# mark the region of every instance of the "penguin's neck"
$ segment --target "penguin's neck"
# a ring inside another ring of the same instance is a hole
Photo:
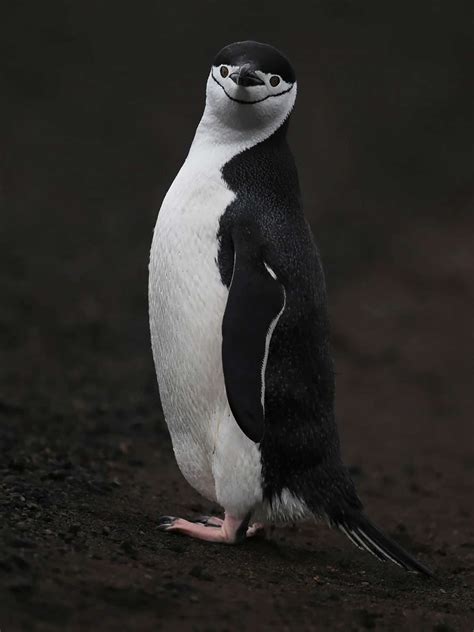
[[[278,131],[285,135],[289,120],[289,116],[285,113],[274,117],[260,120],[257,124],[243,111],[237,125],[230,125],[215,113],[211,107],[207,104],[202,118],[197,128],[188,156],[188,160],[204,160],[207,164],[212,163],[220,168],[235,156],[267,139]],[[241,108],[246,106],[236,106]]]

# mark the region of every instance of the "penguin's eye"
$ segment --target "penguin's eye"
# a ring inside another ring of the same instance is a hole
[[[270,79],[270,85],[273,87],[275,87],[279,85],[280,81],[280,77],[276,75],[273,75]]]
[[[221,66],[220,69],[220,73],[223,78],[227,77],[229,73],[229,71],[227,67],[225,66]]]

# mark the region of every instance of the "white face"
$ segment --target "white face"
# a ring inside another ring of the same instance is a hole
[[[250,128],[256,128],[272,123],[282,123],[289,115],[293,108],[296,96],[296,83],[289,83],[283,80],[279,75],[263,72],[257,69],[249,71],[249,63],[242,66],[235,66],[222,64],[218,66],[212,66],[207,85],[207,93],[206,110],[210,111],[224,125],[235,129]]]

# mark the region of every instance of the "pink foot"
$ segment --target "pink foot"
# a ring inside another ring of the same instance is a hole
[[[203,516],[197,519],[193,522],[186,520],[169,516],[164,516],[159,519],[159,529],[168,532],[178,533],[206,541],[233,544],[243,541],[246,537],[250,537],[256,534],[255,525],[248,527],[249,516],[243,519],[235,518],[227,514],[224,520],[214,517]]]
[[[203,515],[189,521],[195,523],[199,523],[205,526],[219,527],[224,524],[224,520],[220,518],[213,516],[207,516]],[[265,525],[259,522],[255,522],[249,526],[247,530],[246,537],[252,537],[256,535],[264,535],[265,531]]]

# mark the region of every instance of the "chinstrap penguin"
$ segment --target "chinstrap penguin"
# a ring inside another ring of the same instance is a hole
[[[325,282],[319,254],[302,209],[297,172],[285,135],[298,88],[294,71],[286,57],[269,45],[249,41],[230,44],[217,54],[208,77],[205,109],[186,160],[163,201],[155,228],[150,259],[149,294],[151,339],[162,405],[178,465],[187,481],[202,495],[224,507],[225,518],[203,517],[191,521],[164,515],[159,528],[214,542],[235,543],[255,534],[260,523],[319,518],[342,531],[354,544],[380,558],[426,575],[432,572],[382,533],[366,517],[350,476],[342,462],[334,413],[334,373],[330,354]]]

